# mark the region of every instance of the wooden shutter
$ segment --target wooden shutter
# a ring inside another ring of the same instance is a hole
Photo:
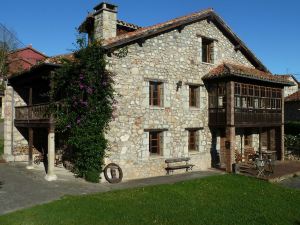
[[[163,142],[163,136],[164,132],[160,132],[158,136],[159,136],[159,148],[158,153],[159,155],[163,155],[163,145],[164,147]]]
[[[214,63],[214,43],[212,42],[208,45],[209,49],[209,63]]]
[[[197,87],[196,90],[196,107],[198,107],[199,109],[200,105],[200,87]]]
[[[199,136],[200,132],[199,131],[195,131],[195,135],[194,133],[195,137],[195,150],[198,151],[199,151],[199,147],[200,143]]]
[[[158,102],[159,100],[159,106],[163,107],[164,103],[163,100],[164,102],[164,92],[163,85],[164,87],[163,83],[159,83],[161,84],[158,84],[159,93],[159,97]]]
[[[151,81],[149,84],[149,105],[153,105],[153,85]]]

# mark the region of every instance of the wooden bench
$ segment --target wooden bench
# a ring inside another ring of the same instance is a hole
[[[190,159],[189,157],[185,157],[181,158],[177,158],[167,159],[166,158],[165,163],[167,163],[167,167],[165,168],[169,176],[170,172],[173,173],[174,170],[181,169],[186,169],[186,173],[194,167],[194,165],[189,163]],[[180,165],[177,163],[181,163]],[[185,164],[182,164],[183,163]]]

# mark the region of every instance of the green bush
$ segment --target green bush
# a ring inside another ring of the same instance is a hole
[[[52,102],[52,109],[56,119],[56,127],[58,134],[65,140],[63,141],[72,151],[72,157],[74,168],[74,172],[77,176],[82,177],[91,182],[99,182],[99,175],[102,170],[103,164],[103,160],[107,146],[107,141],[105,137],[105,133],[111,120],[115,102],[114,98],[113,79],[113,75],[106,70],[105,52],[99,42],[95,42],[87,46],[82,39],[78,40],[79,48],[75,51],[73,60],[63,60],[63,65],[56,72],[52,79],[52,87],[50,95]],[[61,107],[57,107],[57,102],[60,102]]]
[[[99,183],[100,173],[99,171],[95,170],[92,170],[88,171],[85,175],[85,180],[91,182],[95,183]]]

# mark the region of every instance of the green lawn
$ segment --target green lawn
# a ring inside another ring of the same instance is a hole
[[[129,224],[135,224],[139,225],[150,224],[181,224],[179,225],[202,224],[231,225],[236,224],[240,225],[249,224],[254,225],[281,224],[300,224],[300,191],[280,187],[280,186],[261,181],[251,178],[235,175],[221,175],[190,181],[167,185],[163,185],[141,188],[117,191],[85,196],[68,196],[60,200],[47,204],[16,212],[0,217],[0,224],[4,225],[8,224],[27,225],[39,224],[40,225],[82,225],[86,224],[90,225],[99,224],[111,225],[116,224],[124,225]],[[39,191],[37,188],[32,191]]]
[[[1,157],[4,152],[4,141],[1,137],[0,140],[0,160],[1,158]]]

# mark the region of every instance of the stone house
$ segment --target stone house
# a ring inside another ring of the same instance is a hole
[[[115,73],[115,88],[118,102],[115,120],[110,125],[110,129],[107,135],[111,148],[107,153],[106,163],[113,162],[118,164],[122,169],[126,179],[165,175],[165,159],[169,158],[190,157],[195,170],[204,170],[214,166],[224,168],[230,173],[238,155],[245,155],[248,150],[258,151],[264,147],[276,152],[277,159],[283,159],[284,140],[283,135],[284,109],[283,105],[284,87],[292,85],[286,78],[272,75],[262,63],[233,32],[223,20],[211,9],[205,10],[152,26],[143,28],[117,19],[117,6],[106,3],[98,4],[79,27],[80,31],[88,34],[90,41],[101,40],[107,53],[108,69]],[[45,140],[44,148],[48,153],[48,180],[56,179],[53,171],[54,157],[54,121],[39,114],[47,101],[38,97],[39,90],[37,86],[42,87],[44,92],[50,85],[41,82],[41,76],[50,75],[57,66],[56,59],[49,59],[42,63],[19,75],[10,78],[10,85],[15,88],[28,87],[27,91],[16,96],[24,106],[15,108],[15,127],[24,139],[28,140],[29,152],[29,164],[32,165],[32,149],[42,147],[34,137]],[[13,147],[6,144],[5,153],[10,156],[22,146],[17,145]],[[127,53],[122,57],[118,57],[119,52]]]
[[[285,122],[297,121],[298,123],[300,120],[300,90],[290,95],[285,98]]]
[[[9,53],[8,56],[8,73],[11,74],[17,73],[26,70],[30,69],[32,66],[46,59],[47,57],[42,53],[33,48],[30,44],[29,46],[22,48],[16,50]],[[2,96],[1,99],[1,118],[4,118],[5,100],[4,96],[5,96],[4,90],[3,89],[3,94],[0,94]],[[2,84],[5,86],[5,83]]]

